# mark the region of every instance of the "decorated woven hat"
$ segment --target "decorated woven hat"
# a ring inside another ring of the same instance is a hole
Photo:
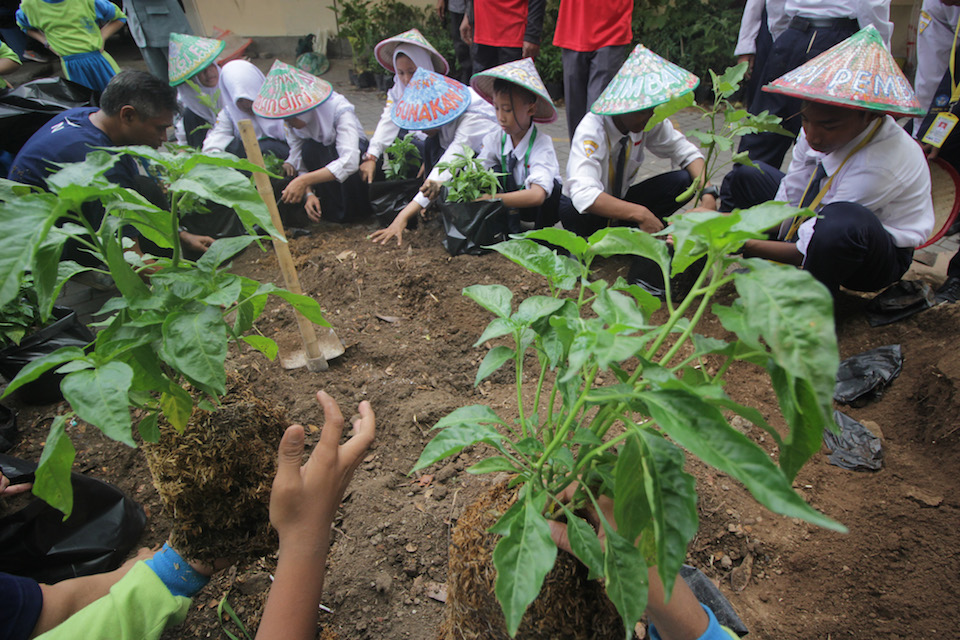
[[[219,40],[177,33],[171,33],[169,39],[169,67],[168,76],[170,86],[176,86],[191,78],[216,60],[217,57],[225,47],[225,43]]]
[[[419,67],[410,80],[401,98],[394,106],[391,116],[392,121],[404,130],[424,130],[437,128],[452,122],[467,110],[471,101],[470,91],[466,86],[451,78]]]
[[[828,50],[763,87],[763,90],[811,101],[908,116],[923,116],[926,112],[917,101],[914,91],[892,56],[887,50],[877,29],[870,25]]]
[[[699,83],[699,79],[688,71],[670,62],[641,45],[637,45],[615,76],[591,107],[592,112],[599,115],[616,115],[649,109],[695,89]]]
[[[475,74],[471,79],[471,87],[488,102],[493,103],[493,88],[496,79],[501,79],[517,85],[531,91],[536,97],[536,110],[533,117],[534,121],[542,123],[552,123],[559,117],[557,111],[539,75],[531,58],[523,58]]]
[[[397,46],[404,44],[412,44],[425,50],[431,57],[434,63],[434,69],[441,69],[444,75],[449,72],[449,65],[445,58],[431,45],[418,29],[415,28],[379,42],[374,49],[375,57],[380,64],[391,73],[395,73],[393,58]]]
[[[254,113],[264,118],[285,118],[303,113],[318,106],[328,99],[332,93],[332,84],[278,60],[275,61],[265,79],[253,106]]]

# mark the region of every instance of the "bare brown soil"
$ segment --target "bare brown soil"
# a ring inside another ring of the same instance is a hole
[[[230,359],[269,403],[285,405],[291,419],[307,425],[309,441],[322,421],[313,393],[323,387],[336,398],[348,417],[362,399],[371,401],[378,417],[378,440],[353,479],[336,525],[324,601],[333,613],[320,613],[324,637],[435,640],[444,606],[434,598],[445,583],[451,527],[486,485],[463,471],[481,454],[470,450],[451,463],[408,476],[437,419],[463,404],[489,403],[504,416],[515,404],[510,375],[502,371],[475,389],[472,381],[486,348],[472,346],[490,317],[459,292],[470,284],[504,283],[521,297],[546,291],[542,281],[496,255],[447,257],[435,222],[406,235],[404,248],[374,246],[365,240],[370,226],[316,227],[313,235],[291,242],[304,290],[318,298],[348,349],[324,374],[286,370],[251,352]],[[844,297],[838,303],[838,327],[842,357],[885,344],[901,343],[905,357],[903,372],[879,401],[846,412],[855,418],[875,422],[883,432],[885,467],[877,473],[850,472],[830,465],[818,454],[800,474],[795,485],[811,504],[850,527],[849,535],[831,533],[765,512],[735,481],[692,460],[688,466],[699,479],[701,528],[687,559],[717,581],[757,639],[957,638],[955,615],[960,607],[960,526],[960,392],[960,305],[941,306],[889,327],[871,329],[865,322],[860,298]],[[95,429],[81,424],[69,431],[78,451],[75,469],[113,482],[143,503],[150,517],[143,544],[160,543],[170,530],[141,453],[104,439]],[[222,637],[215,605],[225,594],[250,629],[256,628],[275,558],[268,556],[221,573],[198,597],[185,625],[167,633],[168,637]],[[731,370],[727,389],[734,398],[757,405],[772,424],[782,426],[773,392],[759,371],[747,365]],[[63,409],[62,405],[21,410],[25,437],[13,454],[38,459],[50,416]],[[292,312],[273,303],[257,327],[288,351],[299,346]],[[235,263],[238,273],[280,282],[274,254],[249,250]],[[725,333],[714,318],[706,318],[702,332],[720,337]],[[610,261],[601,267],[606,275],[626,274],[625,264]],[[747,433],[768,448],[758,428]]]

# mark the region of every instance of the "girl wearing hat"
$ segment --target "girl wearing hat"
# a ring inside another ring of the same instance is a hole
[[[369,203],[357,172],[362,145],[367,142],[352,104],[342,95],[333,91],[330,83],[276,60],[253,105],[253,113],[276,124],[282,119],[290,145],[289,163],[299,174],[282,190],[281,201],[288,204],[303,203],[308,217],[316,223],[322,219],[335,222],[351,221],[369,214]]]
[[[220,69],[216,60],[226,45],[223,41],[171,32],[169,42],[169,56],[168,73],[170,85],[178,87],[178,100],[183,107],[181,115],[176,118],[174,125],[178,144],[201,147],[223,104],[219,87]]]
[[[493,105],[501,131],[491,131],[484,140],[479,158],[486,168],[502,173],[500,193],[492,197],[501,200],[509,210],[520,210],[508,217],[510,231],[519,233],[525,227],[542,228],[556,223],[561,186],[559,182],[559,165],[551,138],[539,131],[535,123],[551,123],[557,119],[558,114],[531,59],[526,58],[496,67],[474,75],[471,81],[472,88],[482,97]],[[480,199],[492,199],[488,194]]]
[[[429,172],[426,180],[415,198],[399,212],[389,227],[374,232],[370,237],[372,241],[384,244],[394,237],[399,247],[402,241],[402,233],[410,219],[421,211],[439,194],[442,183],[450,178],[449,172],[437,170],[431,161],[443,150],[442,155],[435,164],[451,161],[467,147],[476,153],[480,150],[484,138],[492,132],[499,132],[494,111],[477,93],[453,79],[421,68],[413,75],[406,90],[391,112],[391,118],[397,126],[408,130],[423,131],[429,136],[425,146],[425,167]]]
[[[373,182],[378,160],[384,151],[396,138],[405,136],[391,118],[392,107],[398,102],[413,74],[420,68],[446,75],[450,69],[448,63],[417,29],[413,29],[382,41],[375,47],[375,58],[386,70],[395,74],[394,84],[387,94],[387,101],[360,168],[360,174],[365,182]]]

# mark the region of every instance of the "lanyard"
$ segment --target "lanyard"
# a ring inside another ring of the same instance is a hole
[[[951,107],[959,101],[960,101],[960,83],[958,85],[955,67],[956,65],[956,58],[958,35],[960,35],[960,19],[956,25],[949,64],[949,68],[951,76]]]
[[[831,186],[834,179],[852,157],[870,143],[875,136],[884,120],[882,115],[874,125],[872,129],[866,137],[862,140],[849,152],[840,165],[827,180],[817,195],[806,208],[815,211]],[[785,237],[786,241],[791,241],[796,238],[797,232],[801,224],[811,216],[796,216],[793,221]],[[813,182],[816,175],[816,170],[811,176],[810,180],[801,197],[800,202],[804,201],[808,192],[813,186]]]
[[[524,164],[524,182],[528,176],[529,178],[530,158],[531,152],[537,133],[536,125],[532,125],[532,129],[527,149],[525,153]],[[501,137],[501,171],[508,172],[508,160],[506,152],[505,154],[506,133],[503,133]]]

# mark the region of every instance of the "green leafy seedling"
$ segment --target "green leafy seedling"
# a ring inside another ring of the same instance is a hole
[[[447,201],[457,203],[472,202],[484,195],[495,196],[499,187],[498,177],[502,175],[484,167],[469,147],[464,146],[460,153],[456,153],[454,160],[437,164],[437,169],[441,171],[447,170],[452,176],[446,183],[447,189]]]
[[[405,180],[415,177],[421,164],[421,158],[420,153],[413,141],[413,134],[409,133],[402,138],[396,138],[394,142],[384,150],[383,159],[383,166],[384,174],[387,180]]]

